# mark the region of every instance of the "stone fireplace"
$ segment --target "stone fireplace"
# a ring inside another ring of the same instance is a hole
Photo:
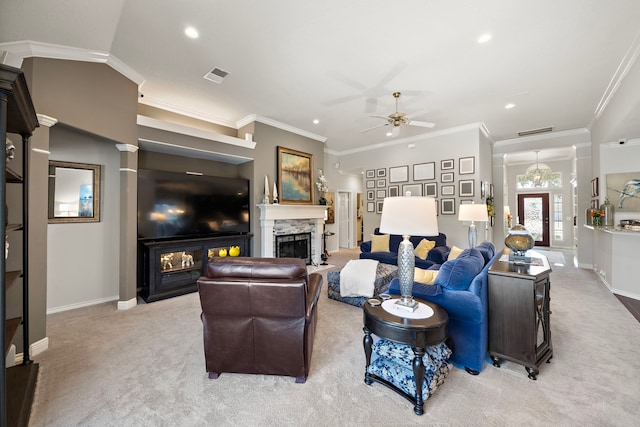
[[[261,257],[277,257],[276,237],[285,235],[309,233],[310,237],[310,263],[316,265],[321,263],[323,226],[325,219],[325,214],[327,207],[322,205],[292,205],[268,204],[270,205],[259,204],[258,206],[261,212],[260,218],[261,238]]]

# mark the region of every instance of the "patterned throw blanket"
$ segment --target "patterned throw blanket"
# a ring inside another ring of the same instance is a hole
[[[340,293],[341,297],[361,296],[372,297],[374,292],[374,284],[376,277],[377,266],[379,262],[375,260],[365,259],[349,260],[340,273]]]

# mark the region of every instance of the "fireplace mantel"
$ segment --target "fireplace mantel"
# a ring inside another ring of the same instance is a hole
[[[274,250],[274,225],[277,220],[313,220],[315,224],[315,237],[312,243],[314,247],[314,256],[313,263],[320,264],[321,260],[322,246],[322,238],[323,228],[327,206],[323,205],[292,205],[270,204],[257,204],[260,210],[261,240],[261,257],[275,257]]]

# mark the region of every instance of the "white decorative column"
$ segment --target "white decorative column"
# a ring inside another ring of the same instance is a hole
[[[260,218],[261,232],[261,257],[275,257],[274,248],[274,229],[276,221],[281,220],[313,220],[314,224],[314,237],[312,243],[314,256],[312,261],[316,264],[321,263],[323,228],[327,206],[323,205],[305,205],[259,204],[258,206],[261,212]]]

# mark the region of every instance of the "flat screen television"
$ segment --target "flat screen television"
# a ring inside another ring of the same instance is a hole
[[[139,169],[137,174],[138,178],[138,199],[137,222],[139,239],[159,239],[201,237],[248,233],[250,229],[249,190],[249,181],[245,179],[209,176],[144,169]]]

